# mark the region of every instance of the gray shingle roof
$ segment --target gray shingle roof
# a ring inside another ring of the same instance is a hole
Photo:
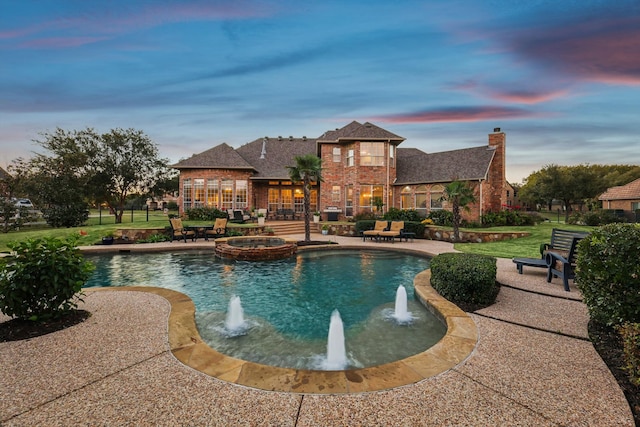
[[[289,179],[289,171],[286,166],[295,166],[295,157],[310,154],[317,154],[315,139],[301,138],[280,138],[266,138],[265,153],[264,158],[261,158],[264,138],[257,139],[240,147],[235,151],[247,162],[251,164],[257,172],[251,179]]]
[[[490,165],[495,153],[495,148],[487,146],[470,148],[429,154],[414,148],[397,148],[397,179],[394,185],[402,185],[424,183],[447,182],[454,180],[477,180],[486,178]]]
[[[324,142],[336,142],[361,140],[370,141],[382,140],[385,141],[389,140],[398,144],[406,139],[379,127],[368,122],[361,124],[356,121],[354,121],[342,128],[326,132],[317,140]]]
[[[201,153],[192,155],[190,158],[182,160],[172,166],[177,169],[254,169],[254,167],[243,158],[239,153],[226,143],[223,143]]]

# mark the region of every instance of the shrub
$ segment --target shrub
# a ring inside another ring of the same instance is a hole
[[[640,225],[628,224],[609,224],[594,230],[591,235],[579,242],[577,263],[576,282],[583,295],[583,299],[588,308],[591,318],[596,321],[610,326],[620,324],[624,322],[640,322],[640,263],[636,262],[640,249]]]
[[[60,240],[53,238],[41,238],[6,244],[14,253],[2,259],[2,269],[0,273],[0,311],[11,317],[40,321],[56,318],[77,307],[77,301],[81,301],[81,288],[91,275],[94,267],[90,262],[85,261],[82,255],[75,246],[75,239]]]
[[[170,210],[178,210],[179,208],[177,202],[173,201],[169,201],[166,206],[167,209]]]
[[[640,386],[640,323],[635,323],[627,322],[617,328],[623,343],[623,347],[624,369],[627,373],[631,382],[637,386]]]
[[[574,212],[569,219],[569,223],[574,224],[582,224],[590,226],[599,226],[614,223],[624,222],[626,218],[617,216],[614,211],[608,210],[598,210],[584,213]]]
[[[366,220],[375,220],[376,216],[373,212],[369,212],[365,211],[357,214],[353,218],[355,222]]]
[[[54,227],[76,227],[84,224],[87,220],[89,216],[89,211],[85,203],[71,203],[63,205],[52,205],[42,209],[43,216],[48,225]]]
[[[442,296],[455,303],[490,304],[494,302],[499,290],[496,280],[497,267],[495,258],[482,255],[459,253],[444,253],[433,258],[430,263],[431,273],[431,285]]]
[[[185,209],[185,215],[188,220],[201,220],[212,221],[218,218],[227,218],[228,216],[227,212],[216,209],[218,208],[200,207],[199,208]]]
[[[364,220],[360,220],[356,222],[355,226],[355,230],[358,236],[359,235],[360,235],[362,231],[369,230],[373,229],[375,225],[376,220],[368,219]]]
[[[482,216],[481,220],[483,225],[487,227],[502,226],[530,226],[540,222],[544,219],[536,213],[527,213],[511,210],[503,210],[498,212],[488,212]]]
[[[445,210],[435,210],[430,212],[427,218],[431,219],[435,225],[443,226],[447,226],[449,227],[453,225],[453,213],[449,211]]]
[[[422,215],[417,211],[413,209],[407,210],[403,210],[396,208],[391,208],[384,214],[383,218],[392,221],[406,221],[419,222],[424,219]]]
[[[171,235],[165,234],[154,234],[149,236],[145,239],[142,239],[136,240],[136,243],[155,243],[168,241],[172,241],[172,239]]]

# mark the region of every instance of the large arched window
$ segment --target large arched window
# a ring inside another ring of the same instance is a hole
[[[438,184],[431,187],[430,194],[430,209],[435,210],[442,209],[442,199],[444,191],[444,186]]]

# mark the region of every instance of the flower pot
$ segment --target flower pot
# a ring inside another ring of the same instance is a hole
[[[102,240],[102,244],[105,245],[109,245],[113,244],[114,240],[114,238],[112,237],[103,237]]]
[[[257,220],[259,226],[264,226],[265,222],[265,217],[258,217]]]
[[[324,229],[321,230],[322,235],[328,235],[328,230]]]
[[[318,215],[313,215],[313,222],[315,223],[319,223],[320,221],[320,216]]]

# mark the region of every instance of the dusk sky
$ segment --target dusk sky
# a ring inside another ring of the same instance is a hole
[[[548,164],[640,164],[640,2],[636,0],[595,0],[271,1],[0,0],[0,166],[6,168],[15,157],[30,157],[41,148],[31,141],[59,127],[65,130],[131,128],[142,130],[159,146],[161,156],[173,162],[225,142],[235,147],[265,136],[318,137],[327,130],[341,127],[353,121],[368,121],[406,138],[401,146],[435,152],[486,145],[488,134],[497,126],[507,133],[507,180],[516,183]]]

